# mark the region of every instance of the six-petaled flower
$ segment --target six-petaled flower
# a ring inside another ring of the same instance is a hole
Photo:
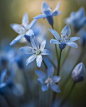
[[[45,49],[44,49],[46,44],[46,40],[45,40],[42,42],[40,48],[38,42],[37,43],[36,39],[34,35],[32,38],[31,36],[31,41],[32,47],[26,47],[28,46],[24,47],[22,47],[21,46],[20,51],[27,53],[25,54],[31,54],[33,55],[29,57],[26,61],[26,65],[27,65],[35,59],[36,59],[37,66],[40,67],[42,62],[42,55],[50,55],[51,54],[49,50]]]
[[[52,43],[52,44],[59,44],[59,47],[61,50],[64,49],[66,45],[76,48],[78,47],[77,44],[74,42],[75,41],[81,38],[80,37],[71,37],[69,38],[70,34],[71,34],[71,30],[70,30],[70,27],[67,25],[62,29],[62,31],[61,31],[61,38],[59,35],[55,30],[52,29],[49,29],[50,32],[52,33],[56,39],[52,39],[50,40],[50,43]],[[57,40],[56,40],[57,39]]]
[[[61,14],[61,11],[58,11],[58,10],[60,6],[61,2],[59,2],[53,12],[52,12],[50,7],[44,0],[42,3],[42,14],[41,14],[33,18],[36,19],[46,18],[50,25],[53,27],[53,22],[54,24],[53,17],[53,16],[57,16]]]
[[[53,76],[54,70],[53,66],[49,66],[51,67],[48,67],[47,72],[47,76],[44,72],[37,70],[35,72],[38,77],[39,77],[38,80],[41,84],[42,86],[42,90],[43,92],[48,90],[49,88],[49,87],[55,92],[56,92],[60,93],[61,91],[59,87],[56,83],[58,83],[60,81],[61,77],[59,76]]]
[[[20,34],[9,44],[12,45],[13,45],[19,41],[22,37],[33,36],[34,34],[33,29],[32,31],[32,27],[36,24],[37,20],[35,19],[29,24],[28,16],[27,13],[25,13],[22,19],[22,24],[11,24],[11,28],[17,33]]]

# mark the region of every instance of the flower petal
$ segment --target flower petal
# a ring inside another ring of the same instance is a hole
[[[45,73],[39,70],[36,70],[35,72],[37,76],[41,78],[41,79],[45,79],[46,77]]]
[[[43,14],[41,14],[36,16],[35,15],[34,19],[39,19],[47,17]]]
[[[58,10],[61,4],[61,2],[59,2],[54,10],[54,11]]]
[[[61,77],[59,76],[53,76],[52,79],[54,83],[56,83],[60,81]]]
[[[34,49],[32,47],[24,46],[26,47],[21,47],[19,50],[27,54],[33,54],[34,53]]]
[[[55,10],[57,11],[55,11],[51,14],[54,16],[57,16],[61,14],[63,12],[59,11]]]
[[[25,34],[20,34],[22,35],[18,35],[10,44],[11,45],[13,45],[17,43],[24,35]]]
[[[36,49],[39,49],[39,45],[37,41],[35,36],[31,36],[31,39],[30,37],[32,47]]]
[[[50,65],[47,70],[47,75],[48,77],[52,77],[54,72],[54,67],[51,65]]]
[[[42,40],[44,41],[41,43],[40,50],[43,51],[45,47],[46,43],[46,40]]]
[[[30,56],[26,61],[26,65],[27,65],[31,62],[36,58],[36,55],[34,54]]]
[[[60,40],[60,37],[58,33],[54,30],[53,29],[49,29],[49,30],[54,36],[57,40]]]
[[[74,42],[67,42],[66,44],[69,46],[76,48],[78,48],[78,45]]]
[[[71,37],[69,41],[72,42],[77,40],[81,38],[79,37]]]
[[[42,85],[42,90],[43,92],[48,90],[50,88],[46,85]]]
[[[61,33],[61,37],[65,37],[64,36],[68,38],[70,36],[71,32],[69,25],[67,25],[62,29]]]
[[[42,62],[42,56],[41,55],[37,55],[36,62],[38,67],[40,67]]]
[[[30,29],[36,24],[37,20],[38,19],[34,19],[29,25],[29,29]]]
[[[26,35],[31,36],[35,35],[34,34],[33,30],[31,29],[29,29],[26,33]]]
[[[21,34],[24,32],[22,25],[16,24],[12,24],[10,25],[11,27],[16,33]]]
[[[54,39],[52,39],[51,38],[50,43],[55,44],[62,44],[60,42]]]
[[[58,85],[54,84],[50,85],[51,89],[56,92],[60,93],[61,91]]]
[[[0,88],[2,88],[6,86],[6,83],[0,83]]]
[[[41,54],[42,55],[50,55],[51,53],[49,50],[45,49],[44,49]]]
[[[42,14],[44,11],[45,10],[47,9],[50,8],[48,4],[44,1],[42,3]]]
[[[38,78],[38,80],[42,85],[43,83],[43,79],[42,78]]]
[[[6,75],[7,71],[5,68],[1,73],[0,80],[2,83]]]
[[[29,23],[28,16],[28,15],[26,12],[23,16],[22,21],[22,26],[23,24],[25,28]]]

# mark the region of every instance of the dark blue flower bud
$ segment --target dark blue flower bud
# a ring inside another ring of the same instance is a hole
[[[66,44],[65,43],[61,43],[60,45],[59,43],[59,47],[62,51],[66,46]]]

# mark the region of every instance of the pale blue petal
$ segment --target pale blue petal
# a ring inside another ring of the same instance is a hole
[[[68,40],[71,42],[75,41],[81,38],[79,37],[72,37]]]
[[[40,50],[43,51],[45,47],[46,43],[46,40],[42,40],[44,41],[41,43]]]
[[[33,54],[35,52],[33,48],[32,47],[24,46],[26,47],[21,47],[19,50],[27,54]]]
[[[37,20],[38,19],[34,19],[29,25],[29,29],[30,29],[36,24]]]
[[[22,26],[23,25],[17,24],[12,24],[10,25],[11,27],[16,33],[21,34],[25,31],[24,30]]]
[[[71,32],[69,25],[67,25],[62,29],[61,33],[61,37],[65,37],[64,36],[68,38],[70,36]]]
[[[76,48],[78,48],[78,45],[74,42],[67,42],[66,44],[69,46]]]
[[[26,65],[27,65],[33,61],[36,57],[35,53],[34,55],[31,55],[26,61]]]
[[[42,56],[41,55],[37,55],[36,62],[38,67],[40,67],[42,62]]]
[[[33,30],[31,29],[29,29],[26,33],[26,35],[31,36],[35,35],[34,34]]]
[[[49,30],[54,36],[57,40],[60,40],[60,37],[58,33],[54,30],[53,29],[49,29]]]
[[[42,90],[43,92],[48,90],[50,88],[46,85],[42,85]]]
[[[29,24],[28,15],[27,13],[24,13],[22,20],[22,25],[25,27]]]
[[[2,82],[4,83],[0,83],[0,88],[2,88],[6,86],[6,83]]]
[[[59,2],[54,10],[54,11],[58,10],[61,4],[61,2]]]
[[[46,19],[47,17],[52,15],[51,9],[46,9],[48,10],[44,10],[44,14],[46,15]]]
[[[60,81],[61,77],[59,76],[53,76],[52,79],[54,83],[56,83]]]
[[[39,45],[37,41],[35,36],[31,36],[31,39],[30,37],[32,47],[36,49],[39,49]]]
[[[50,8],[48,4],[44,1],[42,3],[42,14],[44,11],[45,10],[47,9]]]
[[[48,77],[52,77],[54,72],[54,67],[51,65],[50,65],[47,70],[47,75]]]
[[[10,44],[11,45],[13,45],[17,43],[24,35],[25,34],[20,34],[22,35],[18,35]]]
[[[50,85],[51,89],[56,92],[60,93],[61,91],[58,85],[54,84]]]
[[[39,70],[36,70],[35,72],[37,76],[41,78],[41,79],[45,79],[46,77],[45,73]]]
[[[42,85],[43,83],[44,82],[42,78],[38,78],[38,80]]]
[[[5,68],[1,73],[1,74],[0,78],[1,76],[0,81],[3,82],[6,75],[7,71]]]
[[[52,44],[62,44],[60,42],[54,39],[51,39],[50,42]]]
[[[36,15],[38,16],[34,17],[34,19],[39,19],[47,17],[43,14],[39,14],[41,15]]]
[[[49,50],[45,49],[41,52],[41,55],[50,55],[51,53]]]
[[[57,11],[55,11],[51,14],[54,16],[57,16],[61,14],[63,12],[59,11],[55,10]]]

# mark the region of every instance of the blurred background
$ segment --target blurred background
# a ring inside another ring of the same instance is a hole
[[[45,67],[42,63],[41,69],[37,67],[35,61],[27,66],[25,64],[26,59],[30,56],[24,54],[19,51],[19,48],[23,46],[29,45],[31,44],[27,42],[23,39],[19,41],[19,42],[12,46],[9,45],[10,43],[18,34],[13,31],[10,26],[10,24],[15,23],[21,24],[24,13],[27,12],[29,17],[29,22],[31,22],[35,16],[36,16],[41,13],[41,5],[43,0],[0,0],[0,73],[5,69],[7,69],[7,75],[5,79],[10,78],[7,82],[8,84],[7,86],[0,89],[0,107],[51,107],[49,106],[56,107],[60,107],[59,105],[64,98],[65,100],[65,96],[69,93],[73,83],[73,82],[70,75],[70,79],[66,79],[70,74],[70,73],[73,68],[77,63],[82,62],[86,65],[86,54],[85,56],[86,50],[86,43],[83,47],[80,40],[79,40],[75,43],[79,44],[77,49],[73,48],[69,48],[67,45],[65,49],[64,49],[62,53],[61,64],[62,65],[60,71],[61,80],[59,83],[60,88],[62,91],[59,95],[57,92],[57,99],[54,103],[53,106],[52,104],[52,100],[53,94],[52,90],[48,90],[47,92],[42,92],[41,90],[41,86],[37,80],[37,77],[34,71],[39,69],[40,70],[45,71]],[[59,9],[62,13],[62,14],[56,17],[54,17],[54,28],[60,35],[62,28],[66,25],[65,20],[68,16],[69,18],[72,11],[76,12],[81,8],[79,7],[84,7],[85,11],[85,15],[86,13],[86,0],[45,0],[53,10],[54,10],[57,4],[61,1],[61,5]],[[69,98],[65,104],[61,107],[86,107],[86,77],[85,80],[76,84]],[[34,29],[36,29],[37,28],[39,32],[38,37],[38,41],[40,42],[45,38],[47,41],[46,48],[50,50],[53,54],[49,56],[53,63],[57,66],[56,56],[55,52],[55,48],[54,45],[50,44],[49,42],[52,37],[52,35],[48,30],[48,28],[51,28],[46,19],[39,19],[36,24]],[[75,32],[71,26],[70,24],[71,32],[71,36],[81,36]]]

